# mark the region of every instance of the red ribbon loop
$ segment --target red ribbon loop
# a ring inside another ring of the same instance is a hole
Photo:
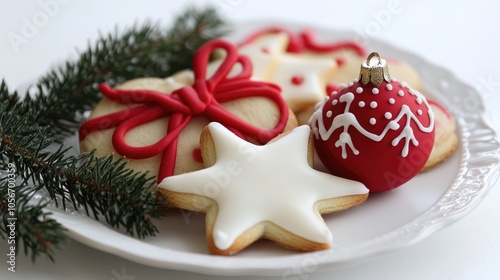
[[[306,51],[311,51],[321,53],[326,53],[338,51],[344,49],[348,49],[356,52],[359,56],[364,57],[366,56],[366,50],[362,45],[354,41],[346,41],[323,43],[319,43],[315,40],[313,30],[304,30],[298,33],[294,33],[284,28],[278,27],[269,27],[257,31],[253,33],[240,43],[240,47],[250,43],[262,35],[268,34],[285,33],[288,38],[288,43],[286,51],[292,53],[302,53]]]
[[[230,43],[222,40],[212,40],[201,47],[196,53],[193,60],[194,81],[193,85],[180,88],[169,95],[158,91],[145,89],[135,90],[112,89],[107,84],[101,84],[99,90],[108,98],[116,102],[124,104],[143,104],[136,107],[88,120],[80,128],[80,140],[84,139],[89,133],[115,127],[112,138],[112,142],[115,149],[120,155],[135,159],[143,159],[162,154],[162,158],[158,175],[158,182],[174,173],[178,136],[194,115],[204,115],[211,121],[219,122],[241,137],[244,135],[251,136],[262,144],[266,143],[284,130],[288,119],[288,108],[283,98],[279,87],[272,84],[250,80],[252,69],[251,61],[247,57],[239,55],[237,47]],[[225,109],[220,103],[238,99],[258,96],[268,98],[277,105],[279,112],[279,119],[275,127],[269,130],[261,129],[242,120]],[[166,135],[156,143],[141,147],[131,146],[125,142],[125,135],[134,128],[166,116],[169,116]],[[212,77],[206,80],[207,68],[211,53],[218,48],[225,50],[226,56]],[[235,64],[240,64],[242,68],[241,72],[234,76],[228,77]]]

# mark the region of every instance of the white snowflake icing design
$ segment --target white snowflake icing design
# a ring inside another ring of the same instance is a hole
[[[428,126],[424,126],[412,111],[408,105],[403,104],[399,112],[395,118],[391,120],[392,116],[391,112],[385,112],[384,116],[389,122],[380,134],[371,133],[360,124],[355,114],[351,112],[351,104],[355,101],[355,96],[352,92],[348,92],[339,97],[339,102],[346,104],[343,114],[336,115],[329,129],[326,128],[323,119],[323,108],[328,98],[316,105],[316,110],[310,118],[309,123],[316,138],[325,141],[329,139],[333,132],[337,129],[342,128],[339,138],[335,143],[335,147],[342,149],[342,158],[346,159],[348,154],[347,147],[351,150],[354,155],[358,155],[359,151],[356,147],[348,130],[351,126],[366,137],[374,141],[378,142],[382,140],[390,130],[396,130],[400,128],[399,121],[406,116],[406,121],[403,128],[398,136],[392,140],[391,145],[396,146],[404,139],[404,145],[401,152],[401,157],[406,157],[409,152],[410,142],[415,146],[420,145],[414,134],[411,125],[413,121],[422,132],[429,133],[434,129],[434,114],[424,96],[416,90],[411,89],[408,91],[410,95],[415,96],[418,104],[423,104],[426,106],[428,115],[430,122]],[[377,103],[373,100],[370,104],[370,108],[377,108]],[[402,97],[405,93],[400,89],[397,94]],[[370,124],[376,124],[376,119],[370,118]],[[416,114],[422,115],[420,108]],[[401,86],[408,87],[405,83],[401,83]],[[393,104],[389,98],[389,103]]]
[[[264,221],[269,221],[298,236],[320,243],[331,243],[332,239],[331,233],[314,206],[317,201],[356,194],[366,194],[369,190],[361,183],[320,172],[309,166],[307,162],[307,156],[310,128],[306,125],[301,126],[274,142],[261,146],[254,145],[243,140],[218,123],[209,123],[209,129],[214,141],[217,162],[209,168],[165,178],[157,187],[176,192],[195,194],[213,199],[218,204],[218,212],[213,228],[214,244],[220,249],[224,250],[230,247],[236,239],[248,229]]]

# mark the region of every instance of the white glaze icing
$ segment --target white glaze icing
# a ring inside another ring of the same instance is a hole
[[[197,194],[215,199],[219,209],[213,229],[214,245],[221,250],[228,249],[240,235],[253,226],[264,221],[269,221],[298,236],[315,242],[332,243],[332,235],[319,214],[314,209],[313,205],[320,200],[356,194],[365,194],[369,191],[361,183],[338,177],[314,170],[307,164],[308,143],[310,128],[306,125],[300,126],[281,139],[263,146],[254,145],[241,139],[218,123],[209,123],[209,129],[214,141],[217,161],[213,166],[197,171],[165,178],[157,187],[176,192]]]
[[[359,122],[354,114],[350,112],[351,103],[355,100],[355,95],[350,92],[344,93],[339,99],[339,101],[345,103],[345,108],[343,113],[336,116],[328,130],[325,126],[323,119],[323,113],[324,101],[318,104],[316,110],[310,118],[309,123],[313,130],[315,137],[324,141],[327,141],[335,130],[339,128],[343,129],[338,139],[335,143],[335,147],[341,147],[342,151],[342,158],[347,158],[347,147],[349,147],[354,155],[358,155],[360,150],[357,150],[348,131],[349,127],[353,127],[364,136],[374,141],[378,142],[382,140],[389,130],[396,130],[400,128],[399,121],[406,116],[406,121],[403,128],[398,136],[391,142],[393,146],[397,146],[400,141],[404,138],[404,145],[401,152],[401,156],[406,157],[409,152],[409,143],[411,142],[414,146],[418,146],[418,141],[415,137],[410,122],[414,122],[421,131],[427,133],[433,132],[434,124],[434,114],[424,96],[416,90],[410,89],[410,94],[415,95],[417,99],[426,106],[427,112],[430,122],[429,126],[424,126],[406,104],[403,104],[399,112],[395,118],[389,122],[380,134],[374,134],[365,129]],[[385,112],[384,117],[389,120],[394,116],[389,112]],[[371,109],[377,107],[376,101],[372,101],[370,105]],[[372,117],[369,121],[372,125],[377,122]],[[399,89],[398,95],[403,96],[404,92]],[[418,116],[422,114],[419,108]],[[403,81],[401,84],[407,86]]]
[[[276,55],[283,53],[286,49],[288,42],[288,36],[284,33],[278,33],[276,34],[266,34],[255,39],[254,41],[239,48],[239,53],[246,55],[251,58],[253,66],[252,78],[254,79],[267,81],[271,78],[273,65],[276,63]]]
[[[337,67],[337,63],[332,59],[317,58],[308,54],[291,54],[286,52],[286,45],[288,42],[288,35],[285,33],[275,33],[262,35],[240,48],[239,52],[248,56],[251,60],[254,67],[252,78],[272,82],[277,84],[281,87],[283,96],[291,109],[295,112],[299,111],[310,105],[314,104],[322,100],[326,94],[325,90],[328,80],[333,76],[334,72]],[[291,82],[292,77],[301,77],[302,81],[298,83]],[[262,52],[264,48],[267,52]]]
[[[277,62],[273,72],[268,81],[274,82],[281,87],[283,96],[289,106],[294,112],[303,109],[304,104],[314,104],[322,100],[325,96],[326,83],[321,78],[325,73],[332,72],[336,65],[333,60],[316,59],[301,57],[298,55],[291,55],[284,54],[276,56]],[[301,76],[304,80],[298,85],[290,82],[292,76]]]

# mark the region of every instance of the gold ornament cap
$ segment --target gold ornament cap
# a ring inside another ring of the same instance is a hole
[[[378,87],[382,84],[383,81],[390,82],[390,77],[388,69],[386,60],[381,58],[377,52],[372,52],[367,58],[366,60],[362,62],[360,72],[359,78],[359,82],[363,85],[365,85],[371,82]]]

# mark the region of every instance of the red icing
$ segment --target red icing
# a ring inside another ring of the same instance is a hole
[[[289,39],[287,50],[288,52],[297,53],[304,51],[304,46],[302,41],[300,37],[287,30],[283,28],[277,27],[268,27],[270,28],[265,28],[257,31],[253,33],[247,37],[239,44],[240,46],[245,45],[252,42],[261,36],[266,34],[285,33],[288,35]]]
[[[299,75],[296,75],[291,78],[291,83],[298,86],[299,85],[303,84],[304,80],[304,77]]]
[[[404,138],[395,146],[391,143],[403,130],[409,116],[404,116],[398,121],[399,127],[395,129],[390,129],[380,141],[373,140],[363,134],[354,126],[348,126],[348,133],[359,154],[355,155],[351,149],[347,147],[347,157],[343,159],[341,147],[337,146],[341,133],[345,132],[345,126],[338,126],[326,141],[315,137],[315,148],[321,160],[327,169],[333,174],[362,182],[372,192],[386,191],[397,187],[414,177],[422,168],[430,155],[434,143],[435,129],[428,133],[419,129],[415,121],[411,120],[410,126],[418,142],[418,147],[410,142],[409,154],[405,157],[401,155],[404,144]],[[379,88],[379,94],[373,94],[371,90],[375,87],[371,82],[364,86],[357,82],[351,87],[346,88],[331,97],[325,104],[322,111],[323,121],[326,128],[331,127],[334,119],[340,115],[346,116],[345,112],[347,102],[341,102],[342,95],[352,91],[354,98],[348,112],[355,115],[360,125],[370,133],[380,135],[390,121],[394,120],[400,112],[403,105],[408,105],[412,113],[420,109],[424,113],[420,116],[414,113],[423,126],[429,126],[431,120],[424,102],[419,104],[415,101],[416,97],[408,93],[409,88],[401,86],[399,82],[392,82],[393,89],[389,91],[385,88],[388,83],[384,81]],[[403,98],[396,93],[402,89],[405,93]],[[369,106],[374,100],[377,104],[376,109]],[[393,116],[388,119],[384,116],[387,111]],[[364,88],[362,93],[355,92],[358,87]],[[375,118],[375,125],[370,122],[370,118]],[[394,104],[388,101],[391,97],[395,100]],[[359,102],[364,102],[364,106],[359,106]],[[312,127],[318,127],[315,122]]]
[[[336,83],[329,83],[328,85],[327,83],[326,92],[329,97],[332,93],[332,92],[337,91],[338,93],[339,89],[339,85]]]
[[[352,41],[332,42],[334,43],[321,44],[317,43],[313,38],[313,32],[310,30],[301,32],[299,36],[301,37],[303,42],[306,49],[320,53],[324,53],[338,51],[342,49],[349,49],[355,52],[360,56],[366,56],[366,51],[364,47],[356,42]]]
[[[178,137],[180,133],[194,115],[204,115],[211,121],[219,122],[241,137],[248,136],[256,137],[260,143],[266,143],[284,130],[288,119],[288,109],[278,86],[268,83],[249,80],[253,69],[249,57],[238,55],[237,47],[228,42],[221,40],[212,40],[201,47],[196,53],[193,60],[193,68],[195,80],[192,86],[186,86],[173,92],[169,95],[152,90],[130,90],[112,89],[105,84],[101,84],[99,88],[104,95],[116,102],[124,104],[143,104],[136,107],[88,120],[80,128],[80,140],[84,139],[89,133],[115,127],[112,138],[112,142],[115,149],[120,155],[135,159],[143,159],[162,154],[161,164],[158,173],[158,183],[164,178],[173,175],[175,164]],[[266,97],[276,104],[279,110],[279,121],[272,129],[268,130],[261,129],[243,121],[222,107],[219,103],[250,97]],[[167,134],[160,140],[152,145],[141,147],[130,146],[125,141],[126,133],[136,127],[166,116],[170,116],[167,129]],[[211,54],[217,47],[225,50],[227,54],[223,62],[215,73],[210,79],[206,79],[207,65]],[[240,63],[242,67],[241,73],[233,77],[226,77],[236,63]]]
[[[341,58],[337,58],[335,59],[338,66],[341,67],[344,65],[345,65],[346,61],[345,59]]]
[[[287,52],[294,53],[301,53],[307,51],[312,51],[320,53],[326,53],[338,51],[342,49],[349,49],[355,52],[360,56],[364,57],[366,55],[366,51],[364,47],[356,42],[352,41],[345,41],[320,44],[315,41],[313,33],[311,30],[304,30],[297,34],[294,33],[284,28],[278,27],[269,27],[257,31],[253,33],[241,42],[240,46],[250,43],[265,34],[286,33],[288,36],[289,40],[287,48]]]
[[[441,104],[436,101],[431,99],[427,99],[429,104],[438,108],[444,113],[449,120],[453,120],[453,118],[451,114],[441,105],[443,104]]]
[[[200,163],[203,163],[203,159],[201,154],[201,150],[200,148],[197,148],[193,149],[192,155],[194,160]]]
[[[262,48],[261,51],[266,54],[269,54],[269,49],[267,48]]]
[[[393,58],[388,57],[386,58],[385,58],[387,62],[395,65],[400,64],[400,60]]]

